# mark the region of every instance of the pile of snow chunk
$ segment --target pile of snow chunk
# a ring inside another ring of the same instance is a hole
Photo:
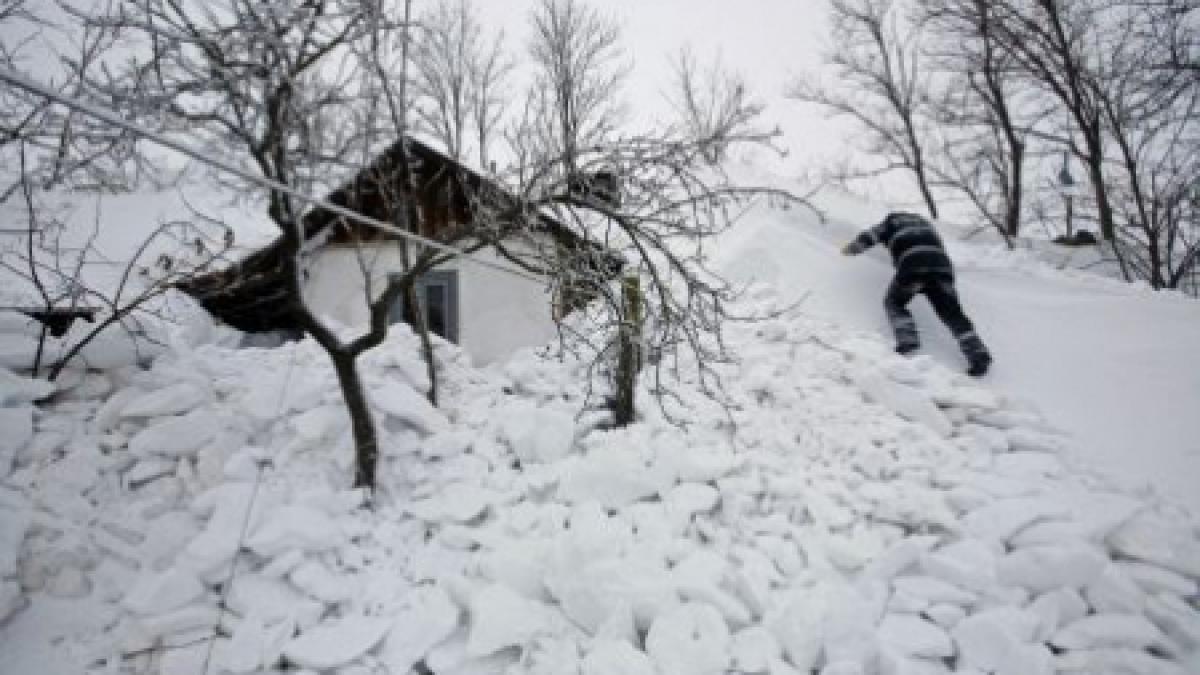
[[[647,400],[639,424],[612,431],[577,413],[586,399],[585,364],[542,360],[528,352],[495,369],[473,370],[452,346],[439,343],[442,400],[436,408],[422,397],[428,382],[412,336],[400,330],[361,367],[382,429],[381,486],[373,511],[350,485],[352,448],[334,377],[320,351],[307,342],[271,350],[231,350],[212,345],[169,353],[146,370],[108,371],[110,392],[37,410],[0,509],[25,514],[0,533],[19,542],[11,576],[25,597],[59,590],[79,592],[107,609],[88,663],[123,664],[137,672],[199,673],[211,647],[214,672],[250,673],[288,667],[330,672],[509,673],[656,674],[1187,672],[1200,666],[1199,543],[1193,524],[1168,508],[1096,486],[1103,483],[1064,464],[1058,452],[1070,442],[1030,409],[921,358],[896,358],[878,341],[797,316],[734,327],[729,336],[742,361],[719,365],[733,405],[725,415],[681,384],[678,414],[691,410],[687,428],[674,426]]]

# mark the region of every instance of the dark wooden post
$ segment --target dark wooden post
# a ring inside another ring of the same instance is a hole
[[[618,350],[615,380],[614,423],[619,427],[632,423],[635,415],[635,388],[637,377],[642,365],[641,345],[644,316],[643,300],[640,288],[640,280],[635,276],[628,276],[622,279],[622,307],[618,337]]]

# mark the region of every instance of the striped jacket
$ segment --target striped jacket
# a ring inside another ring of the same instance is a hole
[[[941,239],[932,224],[921,216],[908,213],[896,212],[888,215],[881,223],[860,233],[845,249],[848,254],[859,254],[877,243],[887,246],[898,271],[902,273],[911,273],[920,271],[952,273],[952,266]]]

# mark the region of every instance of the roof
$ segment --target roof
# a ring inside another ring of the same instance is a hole
[[[230,325],[247,332],[260,332],[276,330],[297,331],[300,327],[291,314],[287,287],[283,280],[285,242],[281,234],[272,242],[225,269],[194,278],[178,285],[180,289],[196,298],[208,311]],[[529,206],[495,180],[437,150],[429,144],[408,136],[407,151],[417,175],[418,193],[425,197],[430,186],[439,181],[450,181],[452,191],[460,191],[460,207],[469,210],[468,218],[473,218],[480,204],[490,205],[498,216],[495,222],[512,226],[513,232],[540,232],[553,237],[558,243],[595,251],[598,265],[610,276],[615,275],[625,263],[619,254],[576,234],[551,215]],[[397,141],[343,185],[328,195],[325,201],[387,221],[393,219],[381,211],[381,192],[394,187],[403,150],[402,141]],[[369,227],[317,206],[304,215],[302,222],[306,238],[310,240],[338,227],[342,236],[355,237],[358,241],[383,240],[391,236],[371,231]],[[422,232],[425,236],[446,242],[446,231]]]

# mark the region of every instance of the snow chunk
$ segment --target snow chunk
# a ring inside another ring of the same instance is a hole
[[[1025,428],[1010,429],[1007,433],[1010,444],[1014,451],[1022,451],[1057,454],[1064,452],[1066,445],[1065,441],[1059,437]]]
[[[1012,660],[1019,650],[1032,642],[1038,623],[1037,617],[1025,611],[1007,607],[986,610],[969,616],[958,623],[951,632],[962,663],[986,671],[996,671],[1017,673],[1022,671],[1012,669]]]
[[[652,471],[635,453],[613,449],[594,453],[567,463],[557,491],[559,497],[571,503],[595,502],[608,508],[620,508],[657,494],[662,486]]]
[[[352,581],[349,577],[332,572],[326,565],[317,560],[310,559],[299,565],[288,574],[288,579],[298,588],[317,600],[330,604],[335,604],[350,599],[354,594],[354,586]]]
[[[1081,673],[1088,675],[1099,673],[1135,673],[1139,675],[1184,675],[1186,670],[1174,664],[1156,657],[1144,651],[1133,649],[1103,649],[1070,651],[1055,658],[1054,665],[1058,673]]]
[[[770,631],[761,626],[751,626],[740,631],[733,636],[732,643],[732,667],[736,670],[745,672],[756,673],[767,671],[771,661],[782,658],[782,649],[775,637]]]
[[[16,581],[2,580],[0,583],[0,627],[4,626],[9,617],[16,613],[24,604],[24,599],[20,585]]]
[[[1137,584],[1146,592],[1151,594],[1163,592],[1184,596],[1191,596],[1200,593],[1200,585],[1194,580],[1156,565],[1135,561],[1120,561],[1115,563],[1119,567]]]
[[[508,647],[524,647],[539,635],[550,631],[552,624],[548,606],[519,595],[502,585],[493,584],[473,595],[470,604],[470,629],[467,646],[467,654],[474,657],[488,656]]]
[[[547,408],[539,408],[529,404],[509,407],[500,429],[502,435],[519,459],[524,463],[557,461],[568,455],[571,449],[575,431],[574,417],[563,411]]]
[[[1110,563],[1106,565],[1102,573],[1084,588],[1084,594],[1092,608],[1098,613],[1141,613],[1146,603],[1145,594],[1137,584],[1119,567]]]
[[[717,610],[710,605],[697,603],[686,603],[664,613],[654,620],[646,637],[646,651],[654,661],[663,675],[719,675],[725,673],[730,661],[730,636],[728,627]]]
[[[948,635],[942,628],[920,617],[909,614],[887,614],[879,625],[878,634],[880,641],[890,649],[906,655],[927,658],[951,657],[954,653],[954,648]]]
[[[23,406],[16,408],[0,408],[0,429],[4,430],[0,435],[0,480],[7,478],[13,467],[18,452],[28,444],[33,437],[33,407]]]
[[[968,513],[961,522],[964,532],[979,539],[1006,541],[1026,526],[1043,520],[1067,518],[1069,511],[1059,504],[1040,497],[1022,497],[996,501]]]
[[[1110,535],[1108,542],[1115,551],[1126,556],[1154,564],[1193,578],[1200,577],[1200,542],[1186,527],[1175,525],[1146,512],[1131,519]]]
[[[318,670],[332,669],[355,660],[370,650],[381,641],[392,625],[391,619],[356,615],[336,621],[325,623],[304,632],[284,646],[283,655],[290,661],[303,668]]]
[[[211,400],[211,394],[196,384],[189,382],[182,382],[142,395],[132,400],[122,408],[120,416],[124,418],[147,418],[181,414],[190,411]]]
[[[1038,642],[1044,642],[1060,628],[1085,616],[1088,612],[1088,605],[1076,590],[1069,588],[1061,588],[1043,594],[1034,599],[1027,610],[1039,618],[1039,624],[1035,636]]]
[[[953,425],[948,418],[922,390],[900,384],[873,370],[862,369],[858,372],[854,379],[870,400],[911,421],[923,424],[945,438],[949,438],[953,431]]]
[[[376,408],[391,416],[408,423],[423,434],[430,435],[449,428],[449,424],[444,415],[431,404],[429,400],[404,383],[388,381],[372,390],[371,399]]]
[[[213,412],[205,410],[195,410],[190,413],[156,422],[136,434],[129,440],[129,451],[137,457],[146,457],[157,454],[173,457],[180,457],[192,454],[212,441],[224,426],[222,418]]]
[[[236,575],[231,586],[227,599],[230,609],[244,617],[254,614],[269,623],[293,617],[302,629],[315,624],[325,609],[323,604],[307,597],[291,585],[279,579],[266,576],[262,574]]]
[[[1127,648],[1141,649],[1166,644],[1166,636],[1155,626],[1143,617],[1138,615],[1105,613],[1086,616],[1063,627],[1052,636],[1050,643],[1057,647],[1065,649]]]
[[[176,566],[159,573],[144,576],[136,583],[123,600],[122,604],[133,613],[145,616],[162,614],[185,606],[201,598],[205,592],[205,588],[195,574]]]
[[[53,383],[42,380],[23,377],[13,373],[6,368],[0,366],[0,407],[11,407],[39,401],[48,397],[56,391],[56,387]]]
[[[406,507],[407,511],[419,519],[431,522],[450,522],[465,523],[473,520],[487,509],[498,498],[495,493],[466,482],[457,482],[439,489],[436,495],[430,498],[412,502]]]
[[[964,606],[972,604],[976,599],[975,594],[963,590],[952,584],[937,578],[929,576],[906,576],[893,579],[893,585],[896,590],[926,600],[929,604],[946,603]]]
[[[1107,557],[1098,551],[1081,546],[1039,546],[1020,549],[1000,559],[997,565],[997,578],[1004,584],[1020,586],[1037,594],[1062,587],[1083,587],[1093,582],[1100,576],[1108,562]]]
[[[440,588],[425,587],[415,590],[407,597],[406,604],[397,615],[393,625],[384,642],[379,655],[380,660],[391,672],[406,673],[435,646],[450,636],[459,625],[459,608],[452,601],[446,592]]]
[[[346,537],[337,522],[323,511],[309,506],[289,505],[278,509],[267,515],[259,526],[255,528],[247,539],[246,545],[257,554],[266,557],[273,557],[293,549],[310,552],[317,552],[337,547]]]
[[[648,628],[656,616],[680,602],[668,571],[646,560],[624,559],[609,559],[588,564],[581,569],[566,569],[546,577],[546,584],[551,593],[560,603],[563,611],[572,621],[592,633],[623,604],[632,608],[638,626],[643,629]]]
[[[581,663],[581,675],[660,675],[648,656],[625,641],[603,640],[595,643],[592,649]]]

